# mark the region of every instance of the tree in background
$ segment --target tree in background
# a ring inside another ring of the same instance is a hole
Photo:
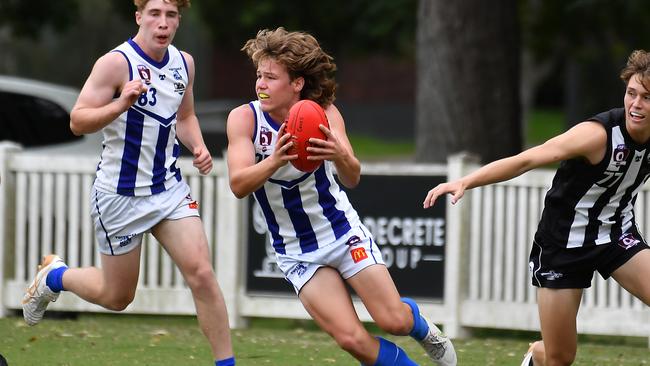
[[[573,125],[607,108],[617,107],[621,105],[624,86],[616,76],[618,72],[625,64],[626,58],[632,50],[640,48],[647,50],[650,46],[650,33],[643,31],[643,25],[650,23],[650,9],[646,0],[521,0],[520,18],[524,29],[524,49],[528,62],[524,62],[528,75],[539,74],[528,90],[538,90],[544,80],[556,80],[560,87],[550,92],[559,93],[559,104],[564,107],[568,127]]]
[[[75,22],[79,15],[79,5],[78,0],[36,1],[12,0],[0,0],[0,25],[7,27],[14,36],[23,37],[38,38],[43,27],[51,26],[55,30],[60,31],[65,30]]]
[[[440,0],[419,0],[417,30],[416,152],[416,160],[422,162],[446,162],[447,156],[460,151],[467,151],[476,155],[486,162],[517,153],[521,150],[520,106],[519,101],[519,44],[516,0],[497,0],[491,1],[473,0],[444,1]]]
[[[200,9],[200,13],[205,23],[211,28],[214,41],[221,47],[239,49],[247,39],[254,37],[258,30],[283,26],[289,30],[302,30],[314,34],[328,51],[336,55],[342,53],[364,55],[379,53],[405,57],[413,54],[414,46],[415,16],[416,0],[367,0],[321,1],[285,0],[277,1],[243,0],[238,1],[224,0],[193,1]]]

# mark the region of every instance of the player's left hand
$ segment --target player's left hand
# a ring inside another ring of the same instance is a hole
[[[347,151],[340,142],[335,133],[323,125],[319,125],[319,127],[322,132],[327,136],[327,140],[316,138],[310,138],[308,143],[313,144],[306,149],[310,154],[307,158],[309,160],[325,160],[336,161],[344,159],[348,153]]]
[[[208,174],[211,170],[213,165],[212,158],[209,151],[205,145],[200,145],[202,146],[195,147],[192,152],[194,157],[193,161],[193,165],[202,175]]]
[[[448,182],[440,184],[428,191],[427,195],[423,203],[423,208],[427,209],[433,206],[438,198],[439,197],[448,193],[452,194],[451,203],[454,204],[458,202],[463,196],[466,189],[465,183],[461,179],[456,181]]]

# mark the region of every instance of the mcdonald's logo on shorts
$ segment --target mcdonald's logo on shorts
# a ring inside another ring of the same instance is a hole
[[[365,248],[361,247],[353,249],[350,252],[352,258],[355,263],[357,263],[363,260],[368,258],[368,256],[365,250]]]

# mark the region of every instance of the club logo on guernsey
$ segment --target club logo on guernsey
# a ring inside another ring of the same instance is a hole
[[[177,80],[181,80],[182,78],[181,74],[178,71],[182,69],[179,67],[175,67],[177,68],[169,68],[170,71],[172,71],[174,79]]]
[[[140,78],[146,83],[144,84],[150,85],[151,83],[151,72],[149,68],[148,68],[144,65],[137,65],[138,72],[140,76]]]

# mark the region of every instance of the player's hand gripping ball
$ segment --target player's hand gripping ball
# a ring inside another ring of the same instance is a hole
[[[304,172],[311,172],[315,170],[322,164],[322,160],[307,160],[309,154],[306,149],[313,145],[309,141],[311,137],[326,140],[326,135],[319,129],[320,123],[329,129],[329,124],[324,111],[318,104],[310,100],[301,100],[291,107],[286,123],[285,131],[292,136],[293,147],[289,149],[288,154],[298,154],[297,159],[291,161],[295,168]]]

